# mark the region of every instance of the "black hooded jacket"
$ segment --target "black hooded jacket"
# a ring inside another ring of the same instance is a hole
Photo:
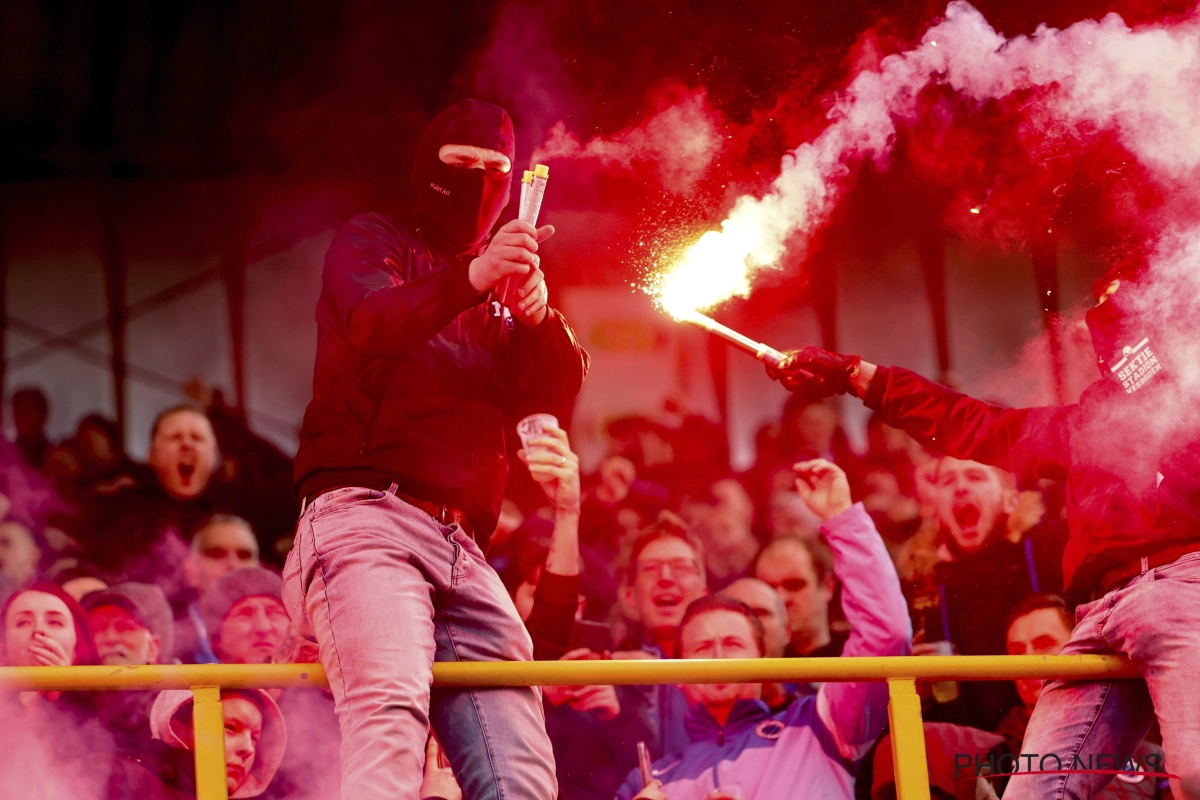
[[[327,254],[317,311],[318,341],[312,400],[305,413],[296,460],[295,487],[300,498],[338,486],[395,481],[403,493],[431,502],[447,504],[465,512],[478,539],[485,540],[495,526],[506,481],[505,419],[527,414],[575,397],[586,374],[589,360],[563,316],[552,309],[540,325],[506,327],[469,283],[468,269],[478,242],[454,240],[436,220],[438,210],[418,201],[419,215],[394,218],[372,213],[353,217],[337,234]],[[444,140],[424,138],[418,160],[437,159],[437,145],[451,143],[508,148],[511,159],[511,123],[506,120],[508,140],[497,139],[494,116],[479,113],[496,107],[469,101],[447,111],[430,125],[448,132]],[[416,180],[438,167],[427,164],[413,172]],[[444,124],[449,114],[458,124]]]

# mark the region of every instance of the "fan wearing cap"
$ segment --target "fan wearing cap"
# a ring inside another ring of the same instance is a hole
[[[1062,562],[1067,597],[1079,621],[1061,653],[1128,656],[1139,668],[1145,681],[1048,681],[1033,713],[1021,751],[1028,753],[1056,753],[1065,758],[1094,751],[1133,753],[1158,717],[1175,797],[1200,798],[1200,693],[1195,690],[1196,671],[1178,665],[1200,663],[1200,426],[1195,381],[1188,379],[1195,337],[1163,303],[1164,293],[1142,259],[1119,261],[1092,286],[1096,302],[1085,316],[1101,377],[1072,405],[1009,409],[972,399],[902,368],[876,366],[860,358],[808,347],[793,351],[770,374],[794,392],[816,398],[846,393],[859,397],[890,426],[903,429],[923,445],[957,459],[981,462],[1016,474],[1019,480],[1064,480],[1069,536]],[[1107,774],[1026,776],[1009,784],[1004,798],[1092,797],[1111,779]]]
[[[170,655],[174,635],[172,613],[164,593],[156,585],[129,582],[115,585],[86,595],[81,604],[87,613],[88,625],[94,638],[100,663],[110,665],[143,665],[169,663],[163,660]],[[94,699],[99,719],[111,735],[117,747],[137,747],[149,740],[149,709],[158,692],[146,691],[96,692]]]
[[[101,663],[111,665],[143,665],[164,663],[163,659],[172,652],[174,631],[171,609],[165,595],[159,587],[149,584],[128,582],[92,592],[84,597],[81,604],[88,613],[88,623],[94,638]]]
[[[537,691],[530,688],[430,689],[434,660],[530,660],[531,640],[484,552],[499,515],[507,477],[506,422],[572,400],[582,385],[589,360],[563,316],[551,307],[539,249],[554,229],[512,220],[492,232],[510,198],[515,150],[513,124],[505,110],[480,100],[463,100],[434,117],[421,136],[411,174],[416,201],[411,212],[392,217],[372,212],[352,218],[337,233],[326,256],[316,314],[318,333],[312,398],[304,417],[295,467],[295,487],[303,509],[284,573],[284,601],[302,637],[316,639],[337,704],[342,734],[342,796],[418,800],[428,730],[432,724],[468,799],[489,797],[553,798],[556,794],[553,761]],[[517,324],[510,326],[491,309],[497,288],[512,276],[518,289],[511,309]]]

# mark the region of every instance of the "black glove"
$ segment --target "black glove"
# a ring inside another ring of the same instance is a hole
[[[848,393],[857,396],[851,379],[859,373],[861,356],[844,355],[811,346],[785,352],[785,360],[778,366],[767,366],[768,375],[794,393],[814,401],[840,394]]]

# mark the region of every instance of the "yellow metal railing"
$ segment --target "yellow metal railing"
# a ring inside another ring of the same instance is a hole
[[[508,686],[835,681],[887,681],[890,695],[889,715],[899,800],[926,800],[930,798],[920,703],[915,686],[917,680],[1009,680],[1021,678],[1112,680],[1142,677],[1130,662],[1109,656],[935,656],[913,657],[781,659],[589,661],[436,663],[433,670],[435,686]],[[224,740],[220,696],[221,689],[258,688],[327,687],[325,672],[319,664],[278,664],[270,665],[213,665],[50,667],[0,667],[0,691],[75,691],[191,689],[195,697],[194,726],[198,800],[226,800]]]

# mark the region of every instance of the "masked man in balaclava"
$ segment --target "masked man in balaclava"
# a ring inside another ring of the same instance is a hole
[[[342,796],[359,800],[418,800],[429,725],[435,730],[466,798],[554,798],[558,790],[538,692],[534,688],[431,689],[433,661],[531,660],[532,643],[501,582],[483,556],[497,520],[506,481],[505,421],[571,400],[581,387],[589,361],[562,315],[550,308],[537,248],[554,230],[513,220],[487,240],[510,195],[514,134],[508,113],[488,103],[467,99],[432,120],[420,141],[412,176],[418,199],[413,213],[395,218],[373,213],[354,217],[337,234],[326,257],[317,312],[318,338],[313,397],[304,417],[294,475],[303,511],[284,573],[283,600],[301,633],[316,639],[336,702],[342,736]],[[511,327],[493,313],[488,298],[511,275],[519,283]]]
[[[808,347],[793,351],[772,375],[792,391],[817,398],[846,392],[860,398],[888,424],[905,430],[925,446],[954,457],[987,463],[1029,479],[1065,481],[1070,535],[1063,561],[1065,586],[1079,622],[1062,655],[1117,654],[1129,657],[1141,670],[1145,681],[1048,681],[1032,715],[1021,753],[1036,754],[1029,770],[1053,773],[1013,776],[1004,799],[1091,798],[1112,778],[1093,758],[1118,759],[1135,752],[1157,716],[1174,797],[1200,799],[1200,560],[1200,399],[1184,370],[1190,368],[1182,354],[1193,338],[1164,323],[1169,316],[1162,307],[1151,311],[1143,261],[1131,260],[1115,265],[1092,289],[1098,304],[1086,314],[1101,375],[1073,406],[1006,409],[975,400],[898,367],[878,367],[859,358]]]

